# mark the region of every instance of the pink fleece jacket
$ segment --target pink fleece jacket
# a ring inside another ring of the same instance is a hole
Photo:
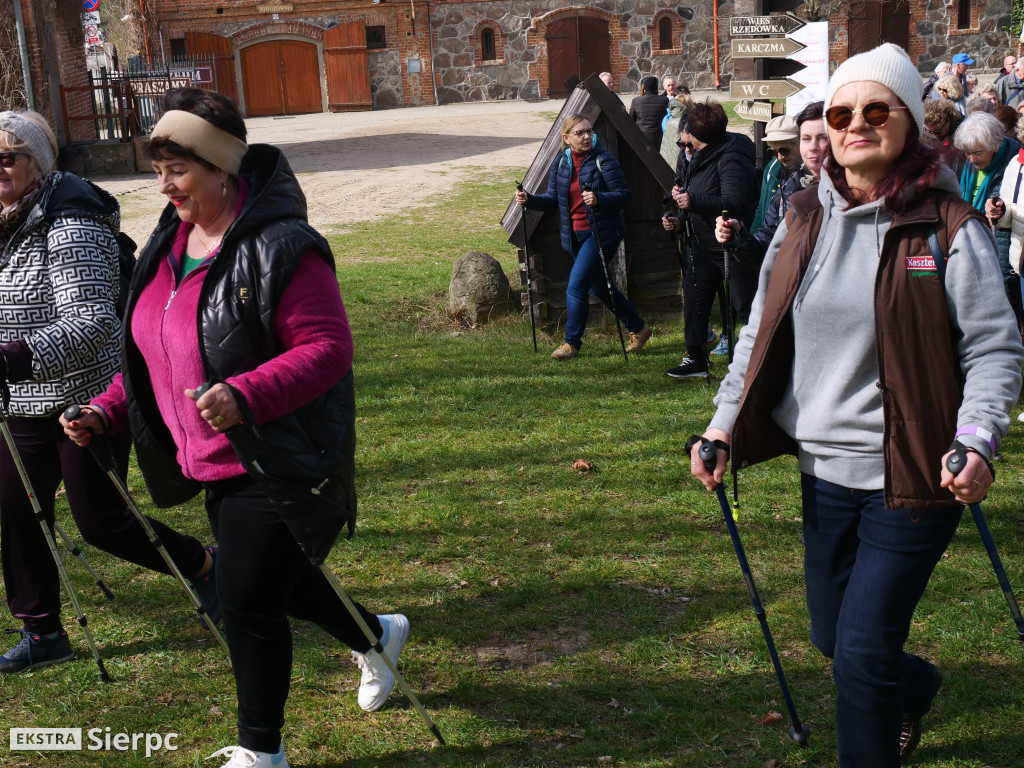
[[[194,389],[205,380],[199,350],[197,319],[200,290],[208,265],[217,252],[175,286],[175,264],[180,263],[192,224],[181,223],[169,254],[163,258],[153,279],[143,288],[131,319],[130,333],[146,362],[158,406],[177,446],[177,460],[185,475],[202,483],[240,476],[244,470],[225,436],[212,430],[199,414],[195,402],[184,395],[185,389]],[[284,352],[247,373],[226,379],[244,398],[258,424],[272,421],[315,399],[350,371],[353,357],[353,341],[335,275],[320,256],[307,251],[286,288],[275,315],[275,332]],[[114,432],[128,426],[124,389],[120,372],[105,393],[91,402],[105,410]]]

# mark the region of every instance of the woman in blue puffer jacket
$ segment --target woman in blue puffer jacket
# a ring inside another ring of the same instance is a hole
[[[554,359],[567,360],[578,356],[589,313],[588,292],[592,292],[617,315],[629,332],[628,352],[640,351],[653,333],[613,283],[613,297],[609,294],[598,250],[603,251],[606,264],[615,254],[625,234],[625,223],[622,211],[629,199],[630,193],[621,168],[614,156],[598,147],[591,121],[580,115],[570,115],[563,123],[563,149],[552,162],[545,194],[531,195],[523,191],[517,192],[516,199],[519,204],[534,210],[559,210],[561,245],[574,259],[566,292],[567,318],[565,342],[551,354]],[[591,221],[597,230],[595,239]]]

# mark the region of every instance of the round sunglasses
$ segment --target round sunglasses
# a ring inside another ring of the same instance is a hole
[[[864,120],[869,126],[877,128],[885,125],[889,118],[891,111],[908,109],[904,105],[894,106],[880,101],[867,103],[861,110],[854,110],[845,106],[833,106],[825,111],[825,119],[828,125],[835,130],[842,131],[847,130],[852,122],[854,115],[861,114]]]
[[[20,155],[29,156],[25,153],[15,151],[9,150],[7,151],[0,151],[0,167],[6,168],[8,169],[14,167],[17,161],[17,157]]]

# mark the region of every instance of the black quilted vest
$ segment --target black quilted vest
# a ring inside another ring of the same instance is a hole
[[[305,198],[285,158],[276,147],[253,144],[243,160],[240,174],[250,185],[243,210],[224,236],[220,251],[204,275],[198,319],[200,352],[207,381],[214,383],[253,369],[282,352],[274,333],[275,312],[280,299],[304,253],[313,250],[335,268],[329,243],[306,222]],[[307,556],[318,564],[323,561],[343,527],[354,523],[356,508],[354,484],[354,404],[353,379],[351,371],[321,396],[281,418],[257,426],[250,416],[227,436],[247,472],[273,501]],[[158,411],[144,361],[129,332],[124,334],[123,373],[130,422],[139,465],[154,501],[160,508],[179,504],[197,494],[202,486],[182,474],[171,435]],[[180,221],[170,205],[141,253],[133,280],[125,321],[128,328],[140,289],[151,279],[162,257],[167,253]]]

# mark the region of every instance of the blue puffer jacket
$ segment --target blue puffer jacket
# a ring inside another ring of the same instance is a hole
[[[612,258],[625,234],[625,221],[622,211],[628,202],[630,192],[620,165],[612,154],[602,149],[595,138],[594,145],[590,152],[584,157],[580,167],[580,182],[581,190],[589,185],[597,197],[597,205],[592,209],[601,246],[607,259]],[[560,234],[562,247],[571,255],[571,221],[569,209],[569,189],[573,169],[571,151],[567,148],[556,156],[551,165],[547,191],[543,194],[529,195],[526,207],[535,210],[560,210]]]

